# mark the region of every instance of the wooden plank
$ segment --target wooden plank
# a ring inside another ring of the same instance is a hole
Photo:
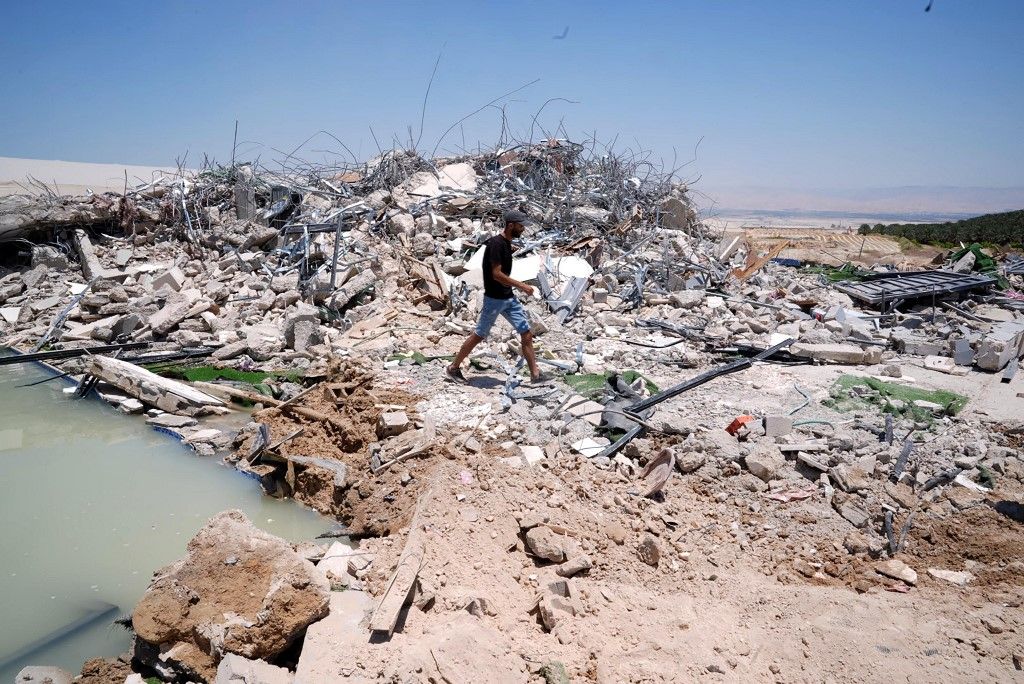
[[[432,490],[428,490],[420,496],[412,520],[406,543],[395,570],[370,620],[370,629],[374,632],[383,632],[389,636],[393,633],[402,609],[411,598],[416,580],[423,563],[425,547],[424,536],[421,529],[422,521],[422,513],[431,498]]]

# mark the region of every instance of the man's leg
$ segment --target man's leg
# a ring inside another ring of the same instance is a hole
[[[446,373],[455,380],[462,380],[460,366],[476,346],[487,337],[504,305],[502,300],[495,300],[485,296],[476,329],[464,342],[451,365],[447,367]]]
[[[472,351],[484,338],[474,332],[466,339],[449,368],[452,372],[459,370],[461,365]]]
[[[502,314],[521,336],[521,343],[522,353],[528,365],[532,379],[537,380],[541,374],[538,367],[533,342],[533,336],[526,311],[518,300],[510,300]]]
[[[537,364],[535,352],[533,344],[533,334],[530,330],[521,334],[521,342],[522,352],[529,368],[532,379],[536,379],[541,375]]]

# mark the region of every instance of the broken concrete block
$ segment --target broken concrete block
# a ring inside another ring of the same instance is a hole
[[[380,439],[395,436],[404,432],[410,427],[410,421],[405,411],[393,411],[391,412],[385,412],[380,415],[377,426],[377,434]]]
[[[669,295],[669,302],[676,308],[690,309],[700,305],[704,301],[705,293],[703,290],[683,290]]]
[[[5,307],[0,309],[0,316],[8,323],[14,324],[18,321],[21,311],[21,307]]]
[[[840,515],[857,528],[864,528],[870,521],[870,514],[863,508],[850,500],[840,500],[838,493],[833,499],[833,506]]]
[[[903,562],[897,559],[891,559],[879,562],[874,565],[875,572],[891,578],[900,580],[910,585],[915,585],[917,580],[917,573]]]
[[[261,659],[252,660],[233,653],[228,653],[220,663],[218,667],[214,684],[293,684],[293,675],[288,669],[273,665]]]
[[[152,290],[157,291],[166,287],[175,292],[180,291],[184,284],[185,280],[185,276],[179,267],[174,267],[158,276],[152,281]]]
[[[954,345],[954,362],[960,366],[968,366],[973,365],[975,358],[975,354],[968,339],[957,339]]]
[[[877,364],[881,359],[882,349],[877,347],[866,350],[852,344],[818,344],[796,343],[790,347],[790,352],[796,356],[829,362],[862,365],[870,365]]]
[[[933,370],[953,375],[964,375],[968,372],[966,366],[957,365],[954,359],[950,357],[940,356],[926,356],[924,363],[926,369]]]
[[[181,382],[159,376],[147,370],[122,360],[98,356],[91,356],[87,372],[145,403],[171,413],[179,413],[187,415],[200,415],[213,412],[224,407],[224,402]]]
[[[602,288],[596,288],[592,290],[592,299],[595,304],[607,303],[608,291]]]
[[[957,571],[933,568],[928,568],[927,572],[932,577],[946,581],[961,587],[965,586],[975,577],[972,573],[965,571]]]
[[[284,335],[286,346],[295,349],[297,337],[301,343],[308,344],[311,329],[315,331],[319,324],[319,312],[317,308],[311,305],[299,302],[294,311],[286,317],[284,327]],[[296,332],[296,326],[301,327],[297,336]],[[299,326],[302,323],[313,324],[311,325]]]
[[[240,340],[226,345],[217,350],[212,354],[212,358],[216,360],[227,360],[235,358],[244,354],[248,351],[249,345],[247,340]]]
[[[144,409],[144,405],[137,399],[131,397],[120,402],[119,407],[118,405],[119,410],[130,415],[134,415],[141,414]]]
[[[176,292],[167,297],[164,307],[149,317],[149,323],[155,335],[164,335],[186,318],[192,306],[190,299],[181,293]]]
[[[979,346],[976,363],[981,368],[992,371],[998,371],[1003,369],[1011,359],[1018,358],[1024,353],[1024,323],[1012,321],[1007,321],[994,326],[988,334],[983,337]]]
[[[765,433],[765,436],[771,438],[786,435],[793,431],[793,419],[787,416],[765,416],[763,421]]]

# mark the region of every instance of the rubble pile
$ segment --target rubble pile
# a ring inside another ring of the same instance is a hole
[[[3,342],[82,379],[70,393],[99,395],[209,455],[219,453],[275,496],[292,497],[340,521],[334,535],[363,541],[293,551],[263,538],[256,546],[281,552],[247,560],[253,546],[216,530],[246,524],[227,513],[215,518],[189,546],[190,560],[160,573],[133,616],[138,639],[134,665],[167,679],[246,680],[345,681],[573,680],[670,682],[711,674],[733,679],[878,678],[873,657],[852,645],[871,641],[888,654],[917,639],[902,673],[926,666],[946,677],[1000,679],[1020,666],[1019,619],[1009,608],[1021,601],[1022,394],[1016,370],[1024,348],[1024,282],[1012,258],[997,275],[960,268],[805,270],[739,236],[714,233],[700,221],[683,185],[637,158],[599,154],[566,139],[433,160],[397,150],[351,168],[300,165],[275,173],[247,164],[160,179],[117,196],[23,199],[0,206],[5,236],[18,236],[0,282]],[[482,301],[482,246],[510,207],[526,212],[535,223],[515,246],[512,277],[536,285],[538,295],[526,302],[539,358],[557,377],[539,385],[524,383],[520,344],[503,326],[472,355],[468,385],[445,382],[442,369],[474,326]],[[220,601],[215,583],[249,568],[273,577],[282,562],[289,581],[274,579],[236,606]],[[202,422],[241,401],[255,409],[238,431]],[[341,607],[341,597],[363,592],[373,596],[371,611]]]

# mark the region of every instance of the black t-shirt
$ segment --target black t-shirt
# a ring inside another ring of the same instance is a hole
[[[485,296],[497,299],[510,299],[514,295],[511,287],[496,282],[493,277],[493,268],[495,264],[499,265],[502,273],[510,276],[512,268],[512,250],[511,243],[503,235],[499,234],[489,238],[486,242],[483,263],[483,279]]]

